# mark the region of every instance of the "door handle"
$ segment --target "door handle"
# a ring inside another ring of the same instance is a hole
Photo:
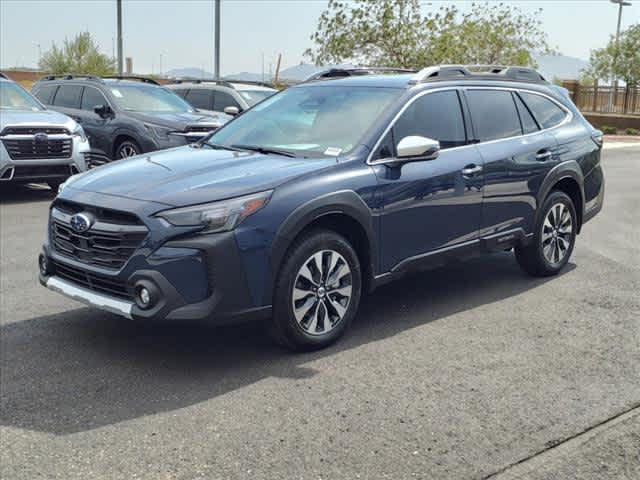
[[[536,155],[536,160],[541,161],[545,161],[552,157],[552,153],[550,150],[544,149],[539,151],[538,151]]]
[[[482,172],[483,168],[482,166],[473,164],[462,169],[462,175],[465,176],[472,176]]]

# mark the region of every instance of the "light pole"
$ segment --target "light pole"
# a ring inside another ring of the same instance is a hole
[[[215,21],[214,56],[214,78],[219,80],[220,76],[220,24],[221,0],[215,0]]]
[[[122,29],[122,0],[117,0],[117,55],[118,73],[121,77],[123,74],[123,52]]]
[[[618,80],[616,75],[615,70],[617,63],[619,40],[621,25],[622,13],[623,7],[631,5],[630,1],[620,0],[610,0],[611,3],[618,5],[618,14],[616,34],[615,45],[615,52],[613,62],[614,71],[613,74],[613,110],[615,110],[615,106],[617,102],[617,94]]]

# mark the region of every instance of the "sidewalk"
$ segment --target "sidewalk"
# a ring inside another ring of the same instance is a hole
[[[620,135],[604,135],[604,149],[611,149],[627,147],[640,146],[640,136]]]

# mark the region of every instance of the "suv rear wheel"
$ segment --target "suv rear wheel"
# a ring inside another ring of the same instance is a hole
[[[568,195],[560,191],[553,191],[544,202],[541,215],[537,223],[533,241],[529,245],[516,247],[515,252],[517,260],[522,268],[531,275],[538,276],[548,276],[557,274],[567,263],[574,248],[577,231],[577,217],[574,204]]]
[[[361,269],[357,255],[353,248],[345,238],[331,231],[325,230],[314,230],[297,240],[290,250],[278,276],[274,296],[274,313],[270,328],[270,332],[275,340],[282,345],[293,350],[313,350],[328,346],[340,337],[348,327],[357,312],[361,294]]]

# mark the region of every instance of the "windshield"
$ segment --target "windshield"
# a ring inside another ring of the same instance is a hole
[[[110,88],[111,94],[119,108],[130,111],[147,112],[158,112],[171,113],[192,112],[194,111],[192,107],[176,94],[164,88],[144,85],[122,85],[118,84]]]
[[[278,92],[274,90],[241,90],[237,92],[245,99],[245,100],[250,107],[269,97]]]
[[[29,110],[38,111],[43,109],[41,105],[27,92],[19,86],[10,82],[0,82],[0,109],[23,110]]]
[[[401,93],[398,89],[343,86],[309,86],[291,88],[269,98],[220,129],[209,138],[208,144],[227,147],[254,146],[283,150],[301,156],[336,156],[348,152],[358,145],[363,136],[380,114]]]

